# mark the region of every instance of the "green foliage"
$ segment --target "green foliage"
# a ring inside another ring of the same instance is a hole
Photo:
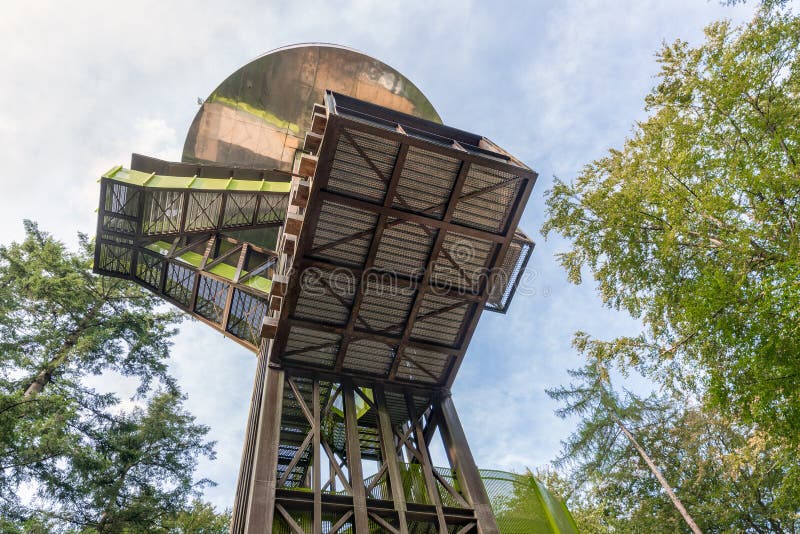
[[[572,247],[559,257],[572,282],[580,283],[585,272],[592,272],[605,303],[641,319],[646,330],[638,337],[599,341],[580,334],[575,343],[593,361],[641,371],[672,396],[644,399],[615,397],[595,387],[598,378],[585,368],[574,375],[584,386],[556,390],[553,396],[568,403],[563,411],[583,418],[578,430],[565,445],[565,457],[577,463],[576,475],[592,488],[591,498],[611,530],[645,532],[676,531],[684,527],[652,477],[633,475],[644,468],[627,443],[616,440],[608,406],[628,411],[617,415],[631,424],[705,532],[796,532],[800,515],[800,258],[800,18],[766,2],[753,20],[740,28],[723,21],[707,26],[705,43],[695,48],[680,40],[659,52],[660,80],[645,101],[650,117],[638,125],[623,147],[588,165],[572,184],[557,180],[547,195],[548,218],[542,231],[566,236]],[[695,406],[678,401],[694,397]]]
[[[89,425],[82,425],[82,441],[64,457],[65,466],[43,476],[41,493],[52,502],[46,516],[65,520],[99,532],[121,532],[143,526],[151,529],[166,514],[178,514],[183,508],[187,496],[209,481],[193,482],[192,475],[199,456],[213,457],[212,444],[202,441],[208,428],[194,423],[194,419],[180,409],[180,398],[175,392],[156,394],[143,410],[139,408]]]
[[[164,523],[165,530],[171,534],[227,534],[229,530],[231,515],[230,511],[226,511],[222,513],[217,513],[211,505],[198,501],[194,501],[189,509],[181,511],[176,515],[167,519]]]
[[[798,508],[800,493],[788,483],[797,458],[788,454],[785,448],[772,444],[765,434],[754,427],[737,424],[714,410],[676,396],[651,395],[643,399],[629,392],[620,395],[612,388],[608,372],[597,360],[593,351],[598,344],[583,345],[589,364],[571,373],[576,382],[548,392],[565,406],[558,412],[562,417],[577,416],[581,418],[575,433],[565,442],[560,464],[572,466],[570,481],[560,482],[538,475],[562,494],[581,532],[614,532],[669,533],[690,531],[632,443],[621,434],[619,421],[630,429],[638,442],[653,460],[702,531],[708,533],[771,532],[796,532],[800,527]]]
[[[573,246],[559,258],[573,282],[581,282],[583,269],[592,271],[605,302],[643,319],[648,336],[622,342],[632,347],[633,362],[652,372],[658,369],[689,386],[697,380],[717,405],[795,444],[800,443],[800,246],[798,220],[800,213],[800,127],[800,18],[780,11],[760,11],[752,22],[738,29],[723,21],[707,27],[705,44],[695,48],[680,40],[660,52],[661,80],[646,100],[651,116],[639,125],[624,146],[587,166],[573,184],[558,181],[547,194],[548,216],[543,231],[561,233]]]
[[[74,253],[27,221],[25,241],[0,247],[0,519],[2,532],[57,533],[189,532],[196,524],[200,532],[221,532],[228,519],[203,503],[186,504],[208,480],[193,481],[193,473],[199,456],[213,457],[212,444],[203,440],[208,430],[183,410],[181,395],[167,371],[166,361],[176,314],[162,311],[159,300],[129,282],[96,276],[91,273],[92,244],[82,237],[80,250]],[[114,394],[100,394],[83,384],[88,375],[108,376],[108,372],[136,379],[138,386],[131,409],[126,410]]]
[[[52,379],[65,379],[111,371],[138,378],[141,392],[146,391],[153,379],[172,385],[166,370],[170,336],[174,333],[172,326],[180,317],[176,313],[159,311],[159,298],[126,281],[93,275],[91,271],[93,245],[81,235],[81,250],[75,253],[66,250],[64,245],[38,229],[34,223],[25,221],[26,237],[23,242],[0,247],[0,352],[5,370],[13,369],[15,384],[25,389],[35,382],[40,383],[41,389]]]

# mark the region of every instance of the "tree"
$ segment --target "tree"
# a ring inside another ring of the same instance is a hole
[[[181,409],[181,398],[174,392],[157,394],[148,403],[146,409],[137,408],[117,416],[106,416],[102,424],[83,425],[83,439],[64,459],[67,464],[43,477],[40,493],[50,504],[43,515],[91,532],[101,534],[117,532],[154,532],[165,518],[183,513],[187,497],[211,482],[207,480],[193,481],[192,476],[199,456],[213,457],[213,444],[203,441],[208,428],[194,423],[194,418]]]
[[[192,503],[191,507],[178,513],[164,522],[165,529],[171,534],[228,534],[230,526],[231,513],[229,509],[221,513],[217,513],[211,505],[196,500]]]
[[[706,27],[706,42],[695,48],[682,41],[664,47],[657,58],[661,65],[660,80],[645,101],[650,117],[638,125],[623,147],[588,165],[572,184],[557,180],[547,195],[548,211],[543,233],[557,232],[567,238],[571,248],[559,257],[573,282],[580,283],[583,269],[593,273],[605,303],[641,318],[646,330],[641,337],[615,340],[621,350],[615,353],[627,366],[635,365],[652,377],[690,389],[743,426],[755,425],[774,444],[795,457],[800,451],[800,177],[800,60],[800,18],[771,5],[760,9],[752,22],[738,28],[723,20]],[[796,461],[788,467],[794,473],[784,480],[800,486],[800,468]]]
[[[189,506],[187,499],[210,481],[192,479],[198,457],[213,457],[212,444],[203,440],[207,430],[182,409],[182,398],[166,366],[173,326],[180,316],[162,310],[160,300],[129,282],[91,274],[92,244],[82,235],[78,252],[73,252],[28,221],[24,241],[0,247],[0,519],[2,532],[48,533],[55,532],[181,532],[186,525],[199,525],[207,532],[218,532],[228,516],[215,514],[209,506],[198,502]],[[142,406],[125,412],[116,394],[99,394],[83,382],[89,374],[106,376],[112,372],[138,380],[134,404]]]
[[[112,396],[97,394],[81,385],[84,376],[112,371],[139,379],[139,394],[143,396],[155,379],[169,389],[174,388],[173,379],[165,372],[172,326],[179,317],[174,313],[158,311],[159,300],[129,282],[96,276],[91,273],[91,243],[81,235],[79,252],[68,252],[64,245],[38,229],[34,223],[25,221],[25,241],[0,247],[0,405],[0,506],[13,511],[18,505],[15,498],[18,486],[53,469],[60,458],[77,443],[76,424],[90,420],[118,401]]]
[[[672,533],[688,530],[684,520],[665,494],[665,489],[653,471],[653,465],[673,490],[702,531],[708,533],[795,533],[800,531],[799,492],[787,481],[796,458],[772,443],[756,427],[737,424],[708,406],[704,406],[690,395],[651,395],[644,400],[628,392],[621,396],[612,389],[608,372],[599,361],[607,360],[615,345],[578,336],[575,344],[588,360],[587,366],[571,373],[579,382],[550,391],[551,395],[566,404],[558,413],[564,417],[578,415],[582,418],[577,429],[564,444],[559,465],[574,467],[567,482],[538,474],[541,479],[563,496],[581,532],[623,532]]]
[[[654,399],[641,399],[629,393],[623,401],[612,388],[608,371],[597,359],[592,359],[584,368],[570,371],[570,375],[579,380],[577,384],[547,390],[548,395],[566,404],[555,413],[561,417],[578,415],[582,417],[577,430],[567,441],[561,461],[579,461],[585,477],[599,472],[618,461],[621,452],[625,450],[618,442],[620,435],[632,446],[662,487],[674,506],[694,534],[702,534],[700,529],[654,461],[629,428],[631,422],[640,422],[646,417],[647,412],[662,409]],[[586,337],[578,336],[575,341],[579,348],[586,342]]]
[[[160,302],[157,297],[124,280],[92,275],[91,269],[93,244],[84,236],[80,236],[80,250],[76,253],[68,252],[64,245],[38,229],[35,223],[25,221],[26,238],[23,242],[0,247],[0,351],[5,371],[13,369],[16,382],[23,390],[26,398],[41,392],[52,380],[112,371],[141,380],[141,391],[145,391],[154,378],[171,384],[166,368],[170,336],[174,333],[172,326],[180,317],[178,313],[158,311]]]

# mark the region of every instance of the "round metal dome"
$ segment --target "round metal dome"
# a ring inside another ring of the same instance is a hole
[[[337,45],[313,43],[283,47],[264,54],[237,70],[218,86],[204,102],[194,119],[186,138],[182,157],[183,161],[291,170],[295,151],[302,144],[306,131],[310,129],[312,107],[315,102],[322,102],[324,91],[328,89],[382,106],[440,123],[441,119],[431,103],[410,80],[388,65],[363,53]]]

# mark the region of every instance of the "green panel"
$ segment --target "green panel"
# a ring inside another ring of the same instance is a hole
[[[526,534],[533,533],[556,534],[576,534],[578,530],[574,521],[564,504],[532,476],[489,470],[480,470],[481,475],[500,529],[501,534]]]
[[[204,190],[219,191],[258,192],[289,193],[291,182],[273,182],[262,180],[244,180],[231,178],[226,179],[190,177],[164,176],[132,170],[117,166],[105,173],[102,177],[122,183],[151,188]]]
[[[269,293],[271,288],[271,280],[261,276],[254,276],[242,283],[243,285],[264,293]],[[224,263],[221,263],[206,271],[233,282],[237,268]],[[192,251],[188,251],[175,258],[198,269],[202,262],[203,255],[197,253]],[[163,256],[167,254],[172,245],[163,241],[157,241],[146,246],[146,248],[155,252]],[[248,271],[243,270],[240,276],[244,276]]]
[[[224,230],[220,232],[224,235],[229,236],[240,242],[247,242],[265,249],[274,250],[276,246],[278,233],[280,229],[276,227],[267,227],[265,228],[248,229],[250,228]]]

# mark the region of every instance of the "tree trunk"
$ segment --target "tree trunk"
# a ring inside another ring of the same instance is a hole
[[[53,373],[57,367],[65,362],[69,352],[77,343],[80,337],[90,325],[91,321],[93,321],[98,310],[98,306],[91,306],[87,313],[75,328],[68,335],[65,340],[63,345],[56,356],[52,358],[36,376],[26,389],[24,393],[24,398],[29,398],[40,393],[50,381]]]
[[[694,534],[702,534],[701,530],[687,511],[681,502],[675,494],[672,488],[666,480],[661,472],[650,457],[636,440],[633,435],[618,418],[614,417],[614,420],[621,430],[636,449],[666,492],[676,508],[679,512]]]
[[[52,372],[47,368],[37,374],[36,378],[33,381],[27,388],[24,394],[24,398],[28,398],[41,392],[46,384],[49,382],[52,376]]]

